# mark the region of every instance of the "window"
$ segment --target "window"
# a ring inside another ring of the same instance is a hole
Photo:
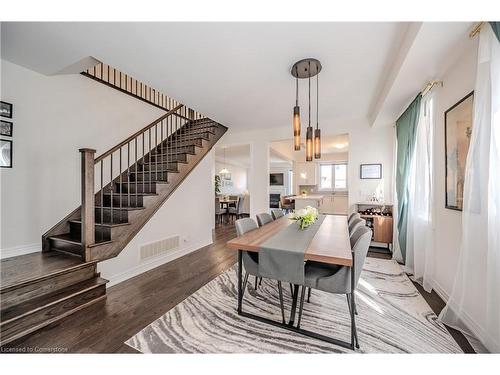
[[[319,178],[320,176],[319,186],[320,184],[320,190],[347,190],[347,163],[343,162],[341,163],[321,164]]]

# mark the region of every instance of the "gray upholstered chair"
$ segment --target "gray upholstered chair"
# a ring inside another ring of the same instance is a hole
[[[355,305],[351,306],[350,302],[351,284],[351,267],[336,265],[330,265],[318,262],[307,261],[305,267],[305,281],[302,287],[297,327],[300,327],[301,316],[302,316],[305,291],[306,287],[334,294],[346,294],[348,304],[350,312],[357,313]],[[354,287],[356,288],[367,255],[371,240],[372,232],[368,227],[362,226],[357,229],[350,238],[351,248],[354,255]],[[358,341],[357,334],[355,330],[355,336],[356,344]]]
[[[246,272],[245,273],[242,290],[242,301],[243,299],[244,291],[245,291],[248,280],[249,275],[255,276],[255,289],[257,289],[257,281],[259,277],[262,281],[262,278],[259,273],[259,262],[258,253],[252,252],[242,251],[242,261],[244,268]],[[244,218],[236,220],[235,224],[237,235],[238,237],[250,231],[258,228],[258,227],[254,220],[250,218]],[[280,281],[278,281],[278,289],[280,302],[280,306],[282,314],[283,323],[285,323],[284,307],[283,300],[282,286]]]
[[[244,196],[239,196],[241,197],[237,197],[237,200],[236,207],[229,207],[228,210],[228,216],[231,218],[239,219],[243,213],[243,210]]]
[[[261,227],[266,224],[273,221],[273,219],[271,215],[267,213],[261,213],[256,215],[257,220],[259,227]]]
[[[360,218],[360,214],[356,212],[355,212],[351,214],[348,219],[348,224],[349,224],[354,220],[358,218]]]
[[[222,224],[223,222],[224,215],[228,214],[227,213],[227,210],[220,207],[220,200],[217,196],[215,199],[215,209],[216,223],[219,222]]]
[[[355,218],[357,219],[352,220],[350,224],[349,225],[349,234],[351,237],[353,233],[355,233],[358,228],[366,225],[366,220],[359,218]]]
[[[283,210],[279,208],[273,208],[272,210],[271,208],[271,213],[273,220],[275,220],[284,216]]]
[[[292,211],[295,209],[295,202],[292,200],[287,198],[290,196],[281,196],[280,199],[280,204],[281,208],[287,212],[291,212]]]

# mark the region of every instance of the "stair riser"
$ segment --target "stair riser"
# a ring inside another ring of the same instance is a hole
[[[162,172],[148,171],[148,172],[133,174],[130,176],[130,180],[133,181],[137,181],[137,182],[142,184],[143,180],[146,185],[150,181],[154,182],[155,181],[168,181],[168,173],[166,172]]]
[[[173,155],[181,153],[188,153],[192,154],[196,153],[195,146],[181,146],[173,145],[167,150],[166,148],[162,153],[160,149],[158,152],[152,152],[152,156],[160,154],[169,155]],[[168,160],[171,160],[170,157]],[[164,159],[167,160],[166,158]]]
[[[121,207],[143,207],[143,196],[130,194],[113,194],[112,199],[110,195],[104,195],[103,200],[103,207],[111,207],[111,202],[113,202],[113,208],[120,208],[120,200],[121,202]]]
[[[161,158],[160,158],[157,163],[149,163],[139,164],[138,167],[138,171],[147,171],[164,170],[168,169],[169,170],[178,170],[178,163],[176,162],[172,162],[168,161],[167,163],[166,159],[166,157],[162,163]]]
[[[113,223],[117,224],[122,223],[128,223],[128,212],[124,210],[115,210],[105,209],[95,208],[95,219],[96,223],[111,223],[111,216],[113,219]]]
[[[203,145],[202,139],[196,139],[186,140],[182,139],[177,141],[176,140],[172,140],[167,143],[169,144],[159,145],[156,149],[158,153],[167,153],[169,149],[178,147],[193,146],[202,147]]]
[[[141,183],[136,185],[135,183],[125,184],[124,182],[123,184],[117,183],[115,185],[115,192],[118,193],[122,193],[126,194],[129,192],[132,194],[136,192],[139,193],[156,193],[156,183],[153,183],[149,184],[149,182],[144,184]]]
[[[82,256],[83,253],[81,244],[76,244],[57,239],[53,238],[49,238],[50,245],[50,249],[53,250],[59,250],[68,253],[80,256]]]
[[[190,133],[194,131],[210,131],[214,132],[216,127],[212,125],[208,124],[192,124],[194,125],[189,125],[186,129],[187,133]]]
[[[2,308],[3,313],[12,307],[34,298],[49,294],[63,289],[69,286],[95,277],[96,273],[96,263],[87,263],[85,267],[63,273],[60,273],[51,277],[45,278],[31,282],[28,284],[23,284],[15,288],[9,288],[1,294]]]
[[[109,240],[111,237],[111,227],[95,226],[95,238],[98,239],[105,239]],[[81,238],[81,223],[78,223],[70,222],[70,233],[76,238]],[[97,222],[97,217],[96,220]]]
[[[189,131],[188,133],[181,135],[176,135],[169,139],[170,142],[174,142],[177,140],[184,141],[201,140],[210,141],[210,134],[212,134],[205,131],[199,132],[197,132]]]
[[[57,303],[40,309],[10,322],[1,325],[1,345],[4,345],[12,341],[17,340],[43,327],[53,323],[102,299],[106,293],[105,285],[100,285],[92,289],[88,290]]]

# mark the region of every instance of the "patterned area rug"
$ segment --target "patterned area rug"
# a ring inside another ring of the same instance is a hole
[[[128,340],[126,344],[143,353],[353,353],[347,349],[239,316],[236,311],[237,280],[236,265],[219,276]],[[395,261],[367,258],[356,293],[358,309],[357,322],[360,347],[356,352],[371,353],[462,353],[459,347],[405,274]],[[350,341],[350,319],[345,295],[335,295],[313,290],[310,303],[304,303],[304,311],[301,326],[305,329],[344,340]],[[253,277],[249,279],[242,309],[280,322],[281,316],[276,281],[264,280],[256,292],[253,285]],[[291,296],[288,284],[284,284],[285,311],[288,319],[291,305]]]

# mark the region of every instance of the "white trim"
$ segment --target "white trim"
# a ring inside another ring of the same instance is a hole
[[[188,254],[209,245],[214,242],[208,241],[203,241],[184,248],[178,249],[162,256],[156,257],[150,261],[144,262],[137,266],[131,268],[123,272],[107,277],[109,279],[109,283],[107,285],[108,288],[136,276],[160,266],[164,264],[172,261],[180,257]]]
[[[432,280],[432,288],[445,303],[447,303],[449,299],[449,293],[445,291],[445,289],[439,284],[434,280]]]
[[[0,259],[3,259],[18,256],[32,253],[37,252],[41,252],[42,248],[41,243],[32,243],[34,244],[23,245],[7,248],[0,249]]]

